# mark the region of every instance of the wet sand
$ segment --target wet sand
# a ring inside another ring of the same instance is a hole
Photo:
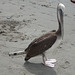
[[[27,47],[32,40],[54,29],[57,29],[58,27],[57,17],[56,10],[58,2],[57,0],[1,0],[0,3],[0,75],[72,75],[70,74],[75,75],[75,59],[74,61],[75,55],[75,4],[71,3],[70,0],[63,0],[59,1],[62,2],[65,6],[66,7],[64,15],[64,38],[60,46],[53,51],[48,50],[47,57],[50,58],[55,58],[57,61],[54,68],[50,68],[45,66],[41,64],[42,62],[42,57],[40,56],[35,57],[31,59],[27,63],[24,61],[25,55],[22,55],[13,57],[9,57],[8,54],[10,52],[16,51],[23,50]]]

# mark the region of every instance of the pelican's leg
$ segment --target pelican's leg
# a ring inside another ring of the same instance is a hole
[[[43,64],[49,67],[54,67],[56,65],[54,64],[56,61],[56,59],[47,59],[44,53],[42,55],[43,60]]]
[[[47,62],[47,59],[45,55],[45,53],[42,54],[43,63],[44,65],[46,60]]]

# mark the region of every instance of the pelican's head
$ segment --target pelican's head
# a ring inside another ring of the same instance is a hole
[[[57,7],[59,11],[60,9],[64,12],[65,7],[64,4],[60,3],[59,2]]]
[[[61,24],[63,21],[63,15],[65,7],[62,3],[59,3],[57,7],[57,14],[58,20]]]
[[[62,37],[63,39],[64,31],[63,21],[63,17],[65,6],[61,3],[59,3],[57,7],[57,16],[59,24],[59,28],[61,29]]]

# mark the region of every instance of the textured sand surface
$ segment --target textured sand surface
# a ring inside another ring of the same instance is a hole
[[[45,66],[41,64],[42,62],[42,57],[40,56],[35,57],[29,60],[30,61],[26,63],[24,60],[25,55],[17,56],[13,57],[9,57],[8,54],[10,52],[16,51],[23,50],[27,47],[32,40],[40,36],[41,35],[46,33],[52,30],[52,29],[56,29],[58,28],[57,13],[56,15],[57,10],[56,10],[58,2],[60,2],[57,0],[0,0],[0,75],[75,75],[75,4],[71,3],[70,0],[60,0],[65,6],[66,7],[64,15],[64,39],[62,43],[59,47],[52,51],[49,50],[47,54],[48,59],[49,58],[53,58],[57,59],[57,61],[54,68],[50,68]]]

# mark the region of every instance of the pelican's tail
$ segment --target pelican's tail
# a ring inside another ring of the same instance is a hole
[[[9,53],[9,56],[14,56],[19,55],[26,54],[25,49],[24,51],[20,51],[12,52]]]

